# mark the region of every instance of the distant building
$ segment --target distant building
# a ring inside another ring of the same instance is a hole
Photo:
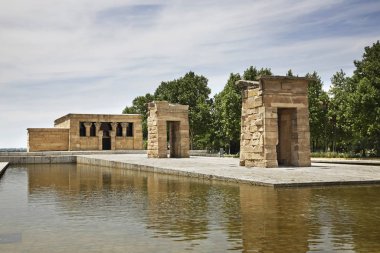
[[[119,114],[115,115],[101,114],[68,114],[54,121],[54,128],[28,128],[28,152],[41,151],[73,151],[96,150],[136,150],[143,149],[142,124],[142,120],[141,115],[135,114]]]

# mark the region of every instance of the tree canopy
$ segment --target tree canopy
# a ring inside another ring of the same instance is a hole
[[[321,78],[316,71],[305,74],[310,79],[308,92],[311,145],[313,151],[328,151],[359,152],[363,155],[374,154],[380,157],[380,43],[378,41],[371,46],[365,47],[362,59],[354,61],[355,69],[353,75],[349,77],[341,70],[335,73],[331,78],[331,85],[328,92],[324,91]],[[138,113],[143,115],[143,126],[144,138],[147,138],[147,103],[156,100],[166,100],[170,102],[189,105],[189,112],[191,148],[196,149],[215,149],[223,148],[234,153],[239,152],[240,136],[241,105],[242,101],[241,92],[235,84],[239,79],[255,80],[264,75],[273,75],[270,68],[258,68],[250,66],[242,74],[236,73],[231,73],[222,91],[210,97],[211,91],[208,85],[208,79],[191,71],[177,79],[162,82],[152,94],[148,93],[144,96],[138,96],[132,102],[132,106],[126,106],[122,113]],[[285,76],[295,76],[290,68]]]

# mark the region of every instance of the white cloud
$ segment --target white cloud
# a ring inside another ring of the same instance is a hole
[[[212,1],[181,1],[69,0],[65,1],[47,0],[0,0],[0,118],[0,146],[26,146],[25,127],[51,126],[54,119],[70,112],[107,113],[119,113],[134,97],[153,91],[160,82],[177,78],[190,70],[206,76],[214,93],[222,89],[230,72],[241,72],[250,65],[272,68],[274,74],[285,74],[289,68],[300,75],[316,70],[327,84],[332,74],[342,68],[349,73],[353,68],[352,61],[361,57],[363,47],[372,44],[379,36],[379,31],[369,30],[379,19],[366,17],[380,11],[378,1],[359,2],[351,1],[293,1],[287,0],[265,1]],[[25,136],[16,140],[15,136]],[[11,134],[5,130],[11,128]]]

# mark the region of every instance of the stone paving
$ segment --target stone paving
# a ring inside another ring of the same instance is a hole
[[[117,154],[99,155],[81,155],[77,157],[77,163],[82,164],[88,164],[129,169],[145,171],[149,171],[161,173],[220,180],[247,183],[255,185],[262,185],[278,187],[309,186],[334,185],[380,184],[380,166],[371,165],[343,164],[312,163],[312,167],[290,167],[268,168],[247,168],[239,165],[239,159],[233,158],[199,157],[194,157],[177,159],[153,158],[148,159],[145,154]]]

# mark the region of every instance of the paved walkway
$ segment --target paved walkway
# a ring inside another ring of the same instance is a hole
[[[312,167],[291,167],[269,168],[247,168],[239,166],[239,160],[235,158],[196,157],[177,159],[148,159],[146,155],[136,154],[118,154],[102,155],[90,155],[78,156],[77,163],[81,163],[138,170],[195,177],[248,183],[258,185],[264,185],[278,187],[303,186],[332,185],[339,185],[350,184],[354,185],[363,184],[380,184],[380,166],[366,165],[350,165],[319,163],[312,163]]]

